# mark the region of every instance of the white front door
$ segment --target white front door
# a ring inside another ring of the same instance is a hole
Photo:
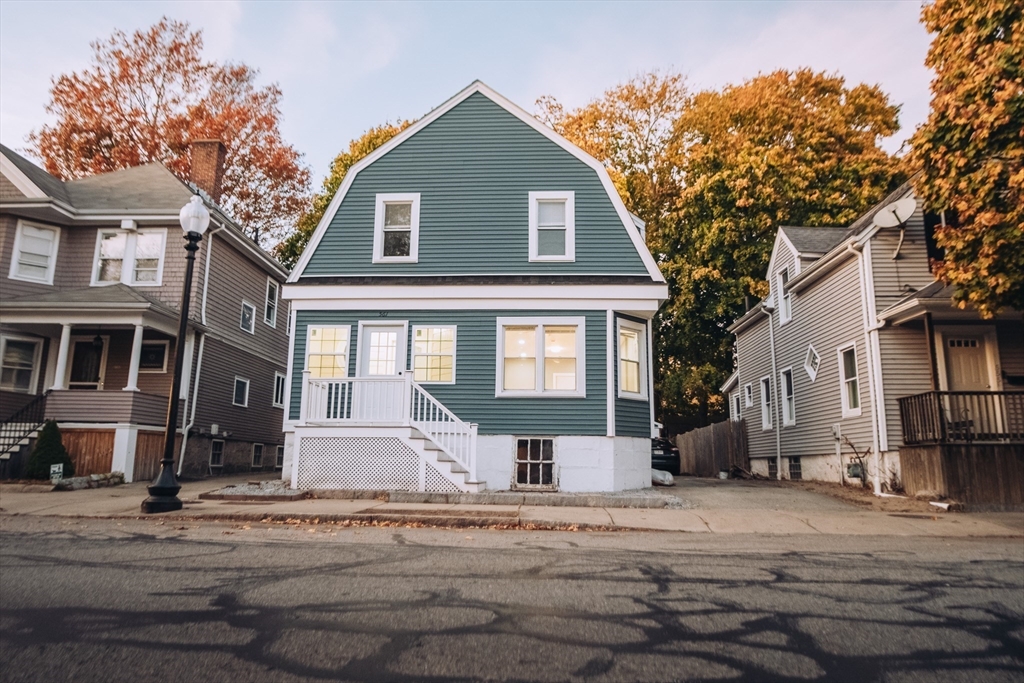
[[[360,324],[357,372],[357,378],[353,387],[353,418],[363,422],[398,422],[403,420],[408,399],[404,380],[399,377],[399,373],[405,370],[406,324],[364,324]]]
[[[989,375],[984,335],[944,335],[947,371],[948,375],[948,387],[950,391],[988,391],[993,389]]]

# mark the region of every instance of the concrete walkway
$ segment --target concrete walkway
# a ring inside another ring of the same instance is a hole
[[[283,521],[309,521],[378,524],[384,523],[447,526],[506,526],[512,528],[589,528],[619,530],[656,530],[699,533],[778,535],[810,534],[960,537],[1024,537],[1024,513],[965,514],[961,513],[901,514],[866,511],[821,494],[759,487],[694,485],[680,487],[674,492],[685,498],[688,490],[694,491],[691,509],[679,509],[407,503],[390,503],[373,500],[311,499],[283,502],[198,500],[199,494],[251,479],[251,474],[183,484],[180,496],[186,505],[182,511],[158,516],[174,520]],[[10,486],[0,486],[0,521],[4,515],[35,515],[68,517],[141,518],[140,503],[146,496],[146,483],[137,483],[117,487],[63,492],[20,491]]]

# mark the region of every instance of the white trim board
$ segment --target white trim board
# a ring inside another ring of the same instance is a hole
[[[34,183],[4,154],[0,154],[0,172],[23,194],[28,198],[33,199],[48,199],[48,195],[44,192]]]
[[[298,263],[288,278],[288,282],[295,282],[300,278],[358,174],[364,169],[404,142],[475,93],[480,93],[584,163],[596,172],[621,221],[622,225],[642,260],[651,278],[656,282],[665,283],[664,278],[636,228],[632,219],[603,164],[561,136],[524,110],[490,88],[478,80],[433,110],[354,165],[348,172],[316,228]]]

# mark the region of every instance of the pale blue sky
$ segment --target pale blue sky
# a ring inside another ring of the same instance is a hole
[[[684,2],[462,3],[200,2],[22,2],[0,1],[0,142],[22,150],[27,133],[47,120],[45,110],[51,76],[87,67],[91,54],[88,43],[119,28],[128,32],[148,26],[165,14],[203,29],[208,59],[241,61],[260,69],[262,82],[277,82],[283,90],[283,134],[305,157],[318,188],[333,156],[367,128],[389,120],[420,117],[477,78],[532,112],[536,98],[550,93],[571,107],[582,104],[618,83],[652,68],[686,73],[692,88],[718,87],[778,68],[810,67],[843,75],[848,81],[878,84],[902,107],[902,130],[884,145],[894,152],[927,115],[930,73],[923,64],[930,38],[919,22],[920,1]]]

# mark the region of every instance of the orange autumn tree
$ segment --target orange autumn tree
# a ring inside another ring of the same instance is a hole
[[[955,286],[955,298],[961,307],[974,306],[987,318],[1005,307],[1024,309],[1024,8],[1018,0],[936,0],[923,6],[922,19],[934,37],[925,63],[935,71],[929,120],[912,136],[912,165],[922,173],[915,179],[915,188],[929,208],[957,218],[936,230],[936,243],[945,250],[944,260],[938,265],[937,276]]]
[[[29,135],[30,150],[41,158],[47,171],[65,180],[73,179],[159,161],[185,181],[191,176],[190,142],[199,139],[220,139],[227,149],[220,205],[249,231],[251,237],[266,248],[276,244],[291,231],[308,200],[310,173],[302,164],[301,155],[282,139],[280,129],[282,91],[275,85],[261,87],[256,84],[258,71],[244,64],[218,64],[202,59],[202,31],[191,31],[187,23],[164,18],[148,29],[128,34],[116,30],[109,39],[92,43],[93,61],[89,68],[53,79],[47,111],[57,119]]]

